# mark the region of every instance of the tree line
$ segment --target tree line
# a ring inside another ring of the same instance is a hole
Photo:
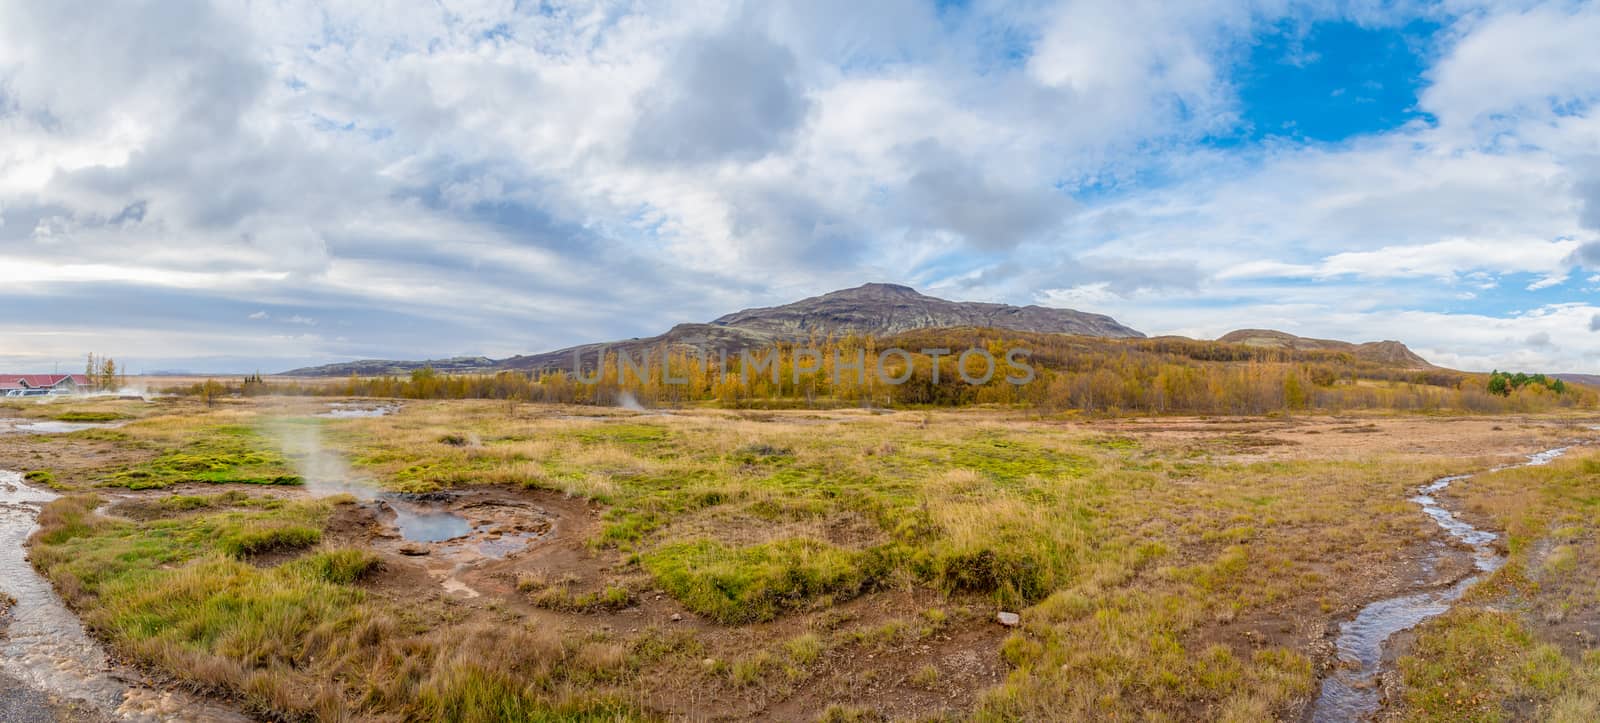
[[[1098,414],[1259,414],[1281,411],[1393,410],[1495,412],[1595,406],[1595,391],[1550,380],[1517,382],[1513,374],[1502,389],[1494,380],[1502,377],[1437,369],[1406,369],[1339,351],[1275,348],[1173,338],[1115,339],[980,329],[927,329],[880,339],[851,336],[776,345],[759,369],[749,369],[745,355],[708,355],[686,348],[659,348],[624,359],[615,351],[586,360],[576,368],[506,371],[490,374],[447,374],[423,367],[403,376],[351,377],[340,380],[271,380],[257,375],[219,389],[200,385],[184,390],[210,398],[221,392],[243,395],[282,394],[423,399],[495,399],[516,402],[615,405],[626,396],[650,407],[699,405],[746,408],[869,406],[960,406],[980,404],[1029,407],[1048,413],[1076,410]],[[963,360],[955,353],[924,353],[920,350],[983,349],[995,360],[1022,349],[1034,374],[1026,384],[1012,384],[1002,371],[980,385],[968,382],[985,374],[977,354]],[[909,353],[887,356],[883,375],[875,372],[879,350],[893,346]]]
[[[1558,378],[1547,377],[1543,374],[1536,374],[1530,375],[1520,372],[1514,374],[1495,370],[1490,373],[1487,384],[1487,391],[1498,396],[1506,397],[1531,384],[1548,390],[1559,395],[1567,392],[1568,387],[1564,381]]]

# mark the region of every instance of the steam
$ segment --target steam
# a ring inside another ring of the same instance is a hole
[[[113,399],[137,397],[145,401],[150,401],[156,398],[174,396],[170,394],[151,391],[146,385],[140,384],[120,387],[114,390],[100,390],[89,392],[80,391],[69,394],[55,394],[22,398],[32,400],[39,404],[50,404],[58,402],[68,402],[92,399]]]
[[[321,423],[314,419],[274,418],[263,424],[263,430],[288,457],[296,472],[304,479],[307,489],[317,496],[348,494],[362,500],[376,499],[373,486],[354,480],[349,466],[341,455],[326,448],[323,442]]]
[[[630,391],[623,390],[618,393],[617,401],[618,405],[624,408],[632,411],[643,412],[647,410],[636,398]]]
[[[302,478],[308,491],[315,497],[346,494],[362,502],[376,502],[394,515],[393,525],[405,540],[435,542],[466,536],[473,530],[470,522],[453,512],[400,499],[393,493],[385,493],[372,480],[356,477],[342,455],[327,448],[322,440],[322,420],[315,418],[293,418],[277,417],[264,422],[260,428],[282,451]]]

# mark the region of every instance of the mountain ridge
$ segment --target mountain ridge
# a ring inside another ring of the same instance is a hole
[[[282,376],[364,376],[405,373],[428,365],[445,372],[480,372],[569,368],[575,352],[591,359],[601,348],[627,353],[664,344],[671,346],[689,346],[710,351],[721,349],[732,353],[779,342],[801,342],[814,335],[886,336],[922,328],[986,327],[1017,331],[1072,334],[1118,338],[1142,338],[1146,335],[1101,314],[1033,305],[1019,306],[988,302],[958,302],[925,295],[906,285],[873,282],[776,306],[750,308],[723,315],[707,323],[681,323],[654,337],[584,344],[542,353],[514,356],[497,360],[480,357],[458,357],[446,360],[398,361],[370,359],[301,368],[278,373]]]
[[[1344,341],[1303,337],[1276,330],[1248,328],[1235,330],[1216,338],[1218,342],[1242,344],[1252,346],[1286,348],[1292,350],[1321,350],[1347,352],[1363,359],[1415,369],[1433,369],[1437,367],[1411,350],[1404,343],[1394,340],[1387,340],[1357,343]]]
[[[855,335],[887,337],[917,330],[972,327],[1036,333],[1068,334],[1115,339],[1140,339],[1148,337],[1106,315],[1034,305],[1020,306],[987,302],[955,302],[923,294],[910,287],[891,283],[869,283],[775,306],[747,308],[703,323],[681,323],[656,336],[577,345],[552,351],[493,359],[482,356],[413,361],[368,359],[288,370],[279,376],[377,376],[406,373],[426,366],[447,373],[474,373],[571,369],[576,357],[592,361],[603,350],[632,354],[665,346],[733,353],[783,342],[795,343],[818,337]],[[1398,341],[1388,340],[1359,343],[1305,337],[1270,329],[1244,328],[1220,336],[1214,342],[1300,350],[1347,352],[1357,358],[1406,369],[1429,370],[1438,368]]]

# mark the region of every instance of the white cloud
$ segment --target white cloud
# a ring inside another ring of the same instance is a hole
[[[62,324],[157,357],[207,353],[193,341],[242,316],[313,327],[316,319],[358,320],[346,340],[309,335],[271,342],[230,330],[216,338],[235,357],[425,356],[470,347],[507,354],[638,333],[879,278],[903,278],[952,296],[1067,305],[1114,313],[1148,332],[1219,333],[1235,326],[1279,326],[1326,336],[1402,338],[1462,364],[1582,368],[1600,348],[1569,340],[1592,316],[1509,297],[1500,280],[1526,291],[1559,294],[1594,240],[1600,141],[1599,11],[1584,2],[1430,9],[1445,23],[1417,106],[1434,118],[1339,143],[1209,146],[1200,139],[1235,128],[1243,111],[1233,76],[1259,30],[1343,14],[1378,28],[1409,12],[1403,5],[1113,1],[1002,2],[940,12],[930,3],[554,3],[534,14],[486,1],[394,10],[361,4],[177,2],[118,6],[0,1],[0,245],[0,292],[42,311],[78,293],[168,295],[171,311],[139,328],[141,339],[170,339],[170,353],[109,326]],[[76,357],[83,339],[0,325],[0,348]],[[1540,332],[1561,345],[1527,345]]]
[[[1514,130],[1532,117],[1544,122],[1572,101],[1592,102],[1600,99],[1600,46],[1592,42],[1600,33],[1600,6],[1585,2],[1545,2],[1501,13],[1489,13],[1476,21],[1470,16],[1462,22],[1464,35],[1428,74],[1431,82],[1421,95],[1420,106],[1438,116],[1443,125],[1454,130],[1476,126],[1478,132],[1491,133]]]

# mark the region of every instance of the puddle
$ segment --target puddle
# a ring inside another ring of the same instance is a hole
[[[27,560],[24,543],[35,528],[40,507],[58,495],[23,484],[20,473],[0,470],[0,590],[16,599],[16,604],[6,616],[0,639],[0,672],[61,701],[75,701],[102,715],[121,720],[142,721],[194,720],[199,721],[246,721],[247,717],[180,693],[157,690],[136,684],[137,673],[113,665],[106,653]]]
[[[478,594],[458,577],[490,559],[503,559],[519,553],[553,529],[553,516],[538,507],[519,502],[488,499],[482,493],[458,490],[413,494],[385,491],[377,483],[356,473],[339,453],[323,444],[321,424],[316,420],[283,420],[268,424],[266,428],[304,478],[306,490],[316,498],[344,493],[372,507],[376,517],[390,529],[374,538],[373,546],[415,559],[437,579],[448,593],[472,597]],[[387,407],[392,412],[398,405]]]
[[[1472,547],[1477,573],[1445,589],[1420,592],[1378,601],[1363,608],[1354,620],[1341,624],[1336,646],[1342,667],[1324,680],[1311,717],[1316,722],[1364,720],[1377,711],[1380,702],[1377,678],[1386,643],[1391,636],[1444,613],[1484,576],[1498,570],[1506,561],[1491,545],[1499,536],[1495,533],[1478,529],[1462,521],[1442,505],[1434,495],[1458,481],[1469,479],[1474,475],[1456,475],[1442,478],[1420,488],[1412,500],[1449,535]],[[1496,471],[1512,467],[1544,465],[1564,454],[1568,448],[1561,447],[1529,455],[1526,462],[1492,468]],[[1444,552],[1441,548],[1424,564],[1432,566]]]
[[[107,428],[113,428],[121,426],[122,422],[99,423],[65,422],[44,420],[38,421],[10,418],[0,418],[0,434],[12,433],[25,434],[62,434],[90,429]]]
[[[329,404],[330,409],[315,416],[325,418],[372,418],[386,416],[398,412],[402,406],[398,404],[381,404],[377,405],[336,402]]]
[[[483,556],[493,559],[503,559],[525,549],[534,541],[542,537],[544,533],[525,532],[486,538],[477,544],[477,552]]]
[[[386,500],[387,505],[396,513],[395,525],[403,539],[414,542],[442,542],[466,537],[475,530],[468,520],[455,513],[439,508],[430,508],[406,502]]]

